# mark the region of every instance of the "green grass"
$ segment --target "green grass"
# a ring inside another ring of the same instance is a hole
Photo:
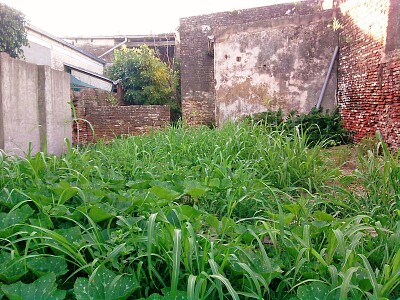
[[[325,141],[309,147],[307,134],[298,130],[248,122],[241,124],[229,124],[219,129],[179,126],[141,136],[117,139],[107,144],[98,144],[79,149],[72,148],[61,158],[40,153],[19,159],[0,154],[0,299],[30,299],[37,297],[56,299],[372,299],[395,299],[400,296],[399,154],[390,151],[380,139],[369,149],[360,148],[354,171],[342,173],[340,167],[346,164],[347,149],[336,166],[332,157],[334,150],[325,150]]]

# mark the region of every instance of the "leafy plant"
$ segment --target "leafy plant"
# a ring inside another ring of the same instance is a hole
[[[114,80],[119,80],[124,90],[124,100],[129,103],[134,104],[168,104],[174,102],[174,91],[176,84],[176,74],[169,68],[167,64],[162,62],[156,55],[155,51],[144,44],[138,48],[130,49],[125,47],[120,50],[115,50],[115,57],[113,65],[108,68],[107,73],[110,78]]]
[[[49,298],[108,299],[313,299],[394,299],[400,292],[399,157],[398,152],[390,151],[379,137],[373,148],[360,151],[356,171],[344,176],[333,163],[326,164],[327,151],[322,143],[309,145],[307,132],[298,127],[244,122],[239,124],[229,123],[216,130],[205,127],[176,126],[146,135],[115,139],[107,144],[100,143],[84,148],[71,148],[63,157],[47,156],[44,152],[18,159],[0,154],[0,285],[6,299]]]
[[[31,299],[53,299],[58,300],[64,299],[66,295],[66,291],[60,290],[57,289],[56,281],[56,277],[54,273],[48,273],[30,284],[26,284],[19,281],[19,282],[9,285],[2,285],[1,288],[4,293],[10,300]]]

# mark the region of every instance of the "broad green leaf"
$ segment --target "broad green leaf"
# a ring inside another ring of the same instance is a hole
[[[220,229],[221,224],[217,217],[214,215],[208,215],[205,217],[205,221],[212,227],[216,230],[216,231]]]
[[[30,218],[29,220],[31,224],[36,226],[49,229],[53,228],[53,223],[48,215],[43,213],[40,213],[36,215],[36,218]]]
[[[185,205],[180,205],[177,207],[177,211],[184,215],[190,220],[199,218],[202,214],[200,211],[195,208],[191,206]]]
[[[169,223],[173,225],[175,226],[173,227],[180,228],[181,226],[179,216],[176,210],[175,209],[171,209],[173,210],[169,211],[166,217]]]
[[[296,203],[292,203],[290,204],[286,204],[282,206],[288,211],[296,215],[300,212],[301,208],[302,207],[298,204]]]
[[[36,256],[38,257],[33,257],[28,260],[27,263],[28,268],[37,276],[39,277],[51,272],[58,276],[62,275],[68,272],[66,260],[62,257],[56,256]]]
[[[207,187],[202,186],[199,182],[195,181],[188,181],[184,183],[184,193],[185,193],[191,196],[196,199],[203,195],[205,193],[209,190]]]
[[[76,226],[72,227],[71,227],[63,229],[59,229],[53,230],[57,233],[62,236],[70,243],[80,246],[84,243],[84,239],[82,237],[82,233],[80,227]]]
[[[214,188],[219,188],[221,183],[219,178],[212,178],[209,182],[209,187]]]
[[[172,201],[178,198],[181,195],[177,191],[167,188],[163,186],[155,185],[156,186],[152,186],[149,190],[157,196],[158,198],[163,199],[170,201]]]
[[[21,202],[21,201],[26,200],[27,197],[24,195],[20,193],[15,191],[16,190],[9,191],[5,188],[3,188],[0,192],[0,204],[3,205],[8,208],[11,209]]]
[[[59,300],[64,299],[66,295],[66,291],[58,290],[55,282],[56,280],[56,276],[54,273],[50,273],[41,277],[32,283],[28,284],[23,283],[19,282],[9,285],[3,285],[1,288],[4,293],[10,300],[39,299],[44,299]]]
[[[79,192],[79,188],[75,187],[70,187],[65,189],[64,189],[59,197],[58,202],[59,204],[63,204],[69,200],[73,197]]]
[[[91,207],[88,215],[95,223],[103,221],[111,218],[115,216],[115,213],[113,208],[107,203],[98,203],[100,204],[96,204]]]
[[[327,297],[330,291],[330,288],[325,284],[321,282],[313,282],[307,285],[301,285],[297,290],[297,295],[300,300],[320,300],[327,299]]]
[[[14,210],[12,210],[8,213],[0,213],[0,238],[6,238],[10,235],[18,231],[19,227],[15,225],[20,225],[24,223],[34,212],[30,206],[28,205],[24,205]]]
[[[187,292],[181,291],[177,291],[176,295],[174,298],[171,294],[171,292],[165,292],[164,295],[157,294],[153,294],[145,300],[188,300]]]
[[[89,278],[77,278],[74,285],[74,293],[77,300],[120,300],[127,299],[139,286],[139,284],[134,276],[128,275],[117,275],[103,266],[99,266]]]
[[[29,271],[25,268],[25,261],[18,256],[13,256],[15,254],[4,251],[0,251],[0,279],[5,282],[10,283],[16,282],[18,280]]]
[[[333,222],[335,220],[334,217],[327,213],[322,211],[315,211],[313,215],[316,220],[322,221]]]
[[[59,205],[55,204],[57,205],[52,205],[48,212],[50,216],[61,216],[68,215],[69,213],[69,208],[64,205]]]
[[[128,181],[126,184],[126,186],[132,189],[147,189],[151,187],[150,182],[152,181],[150,180],[138,180],[134,181]]]

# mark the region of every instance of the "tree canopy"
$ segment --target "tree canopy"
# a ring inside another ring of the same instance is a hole
[[[131,49],[124,47],[119,50],[115,50],[115,57],[113,65],[108,68],[107,74],[112,80],[119,80],[124,90],[124,100],[132,104],[169,104],[174,96],[174,84],[173,73],[167,64],[161,61],[156,55],[155,51],[146,45],[143,45],[139,48]]]
[[[0,3],[0,52],[4,52],[8,53],[12,58],[18,58],[23,57],[23,51],[20,47],[28,45],[27,34],[25,28],[26,21],[24,14],[4,4]]]

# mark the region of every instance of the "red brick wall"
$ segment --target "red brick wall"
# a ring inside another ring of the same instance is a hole
[[[379,129],[385,141],[394,148],[398,148],[400,144],[400,53],[398,45],[393,45],[393,40],[399,40],[399,26],[398,0],[346,0],[340,4],[341,15],[340,22],[342,26],[340,34],[340,50],[338,74],[338,98],[339,106],[345,126],[352,132],[354,141],[359,141],[364,137],[372,136]],[[397,8],[397,14],[393,13]]]
[[[73,140],[75,144],[91,142],[101,139],[109,140],[122,135],[134,135],[146,133],[153,129],[163,128],[169,124],[170,120],[170,110],[169,106],[157,105],[125,105],[121,101],[116,105],[111,105],[109,93],[93,89],[85,89],[79,92],[74,92],[72,96],[76,111],[77,122],[74,122],[73,133]]]

